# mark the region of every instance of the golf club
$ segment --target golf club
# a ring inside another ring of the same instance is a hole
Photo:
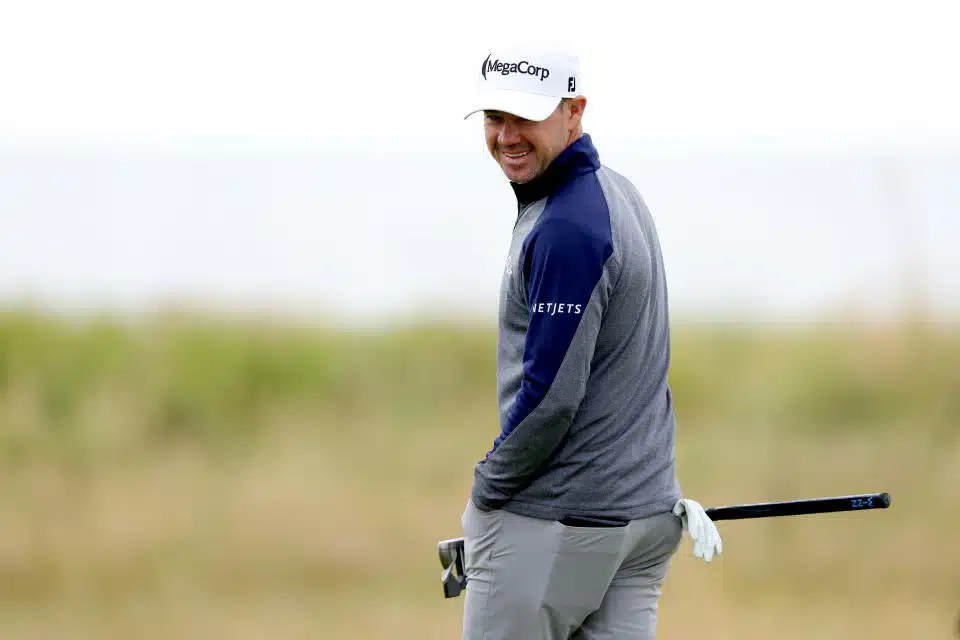
[[[806,515],[888,508],[892,502],[888,492],[843,496],[725,506],[705,509],[706,514],[714,521]],[[466,587],[466,578],[464,570],[464,539],[460,537],[440,541],[437,547],[442,567],[441,581],[445,598],[457,597]]]

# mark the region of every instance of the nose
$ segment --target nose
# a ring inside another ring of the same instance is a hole
[[[502,124],[498,136],[498,143],[502,146],[509,146],[519,144],[522,140],[520,134],[520,130],[516,123],[511,121],[508,117]]]

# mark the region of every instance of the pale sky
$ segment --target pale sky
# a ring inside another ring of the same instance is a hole
[[[923,1],[689,2],[542,2],[462,3],[426,0],[370,2],[178,0],[150,3],[116,0],[57,1],[32,0],[0,4],[0,141],[72,138],[127,140],[207,136],[313,139],[440,139],[475,130],[461,119],[477,71],[490,43],[549,38],[573,42],[581,54],[588,129],[607,135],[728,140],[770,137],[799,140],[902,140],[940,144],[960,141],[959,39],[956,35],[960,3]]]
[[[463,120],[482,61],[493,45],[546,40],[574,44],[583,62],[580,86],[589,99],[584,123],[608,165],[635,180],[659,223],[676,308],[695,316],[735,308],[782,317],[822,310],[861,297],[870,310],[899,299],[900,291],[926,286],[932,307],[960,310],[960,259],[954,245],[960,222],[960,82],[959,1],[666,2],[532,1],[490,3],[319,1],[168,0],[149,4],[130,0],[0,0],[0,303],[34,295],[51,302],[139,305],[168,296],[304,299],[327,308],[374,315],[422,306],[493,311],[515,207],[512,193],[482,145],[480,119]]]

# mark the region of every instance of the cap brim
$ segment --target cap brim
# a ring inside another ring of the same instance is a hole
[[[548,118],[554,111],[562,99],[558,97],[541,95],[502,89],[495,89],[480,92],[474,101],[472,110],[466,114],[465,119],[474,114],[485,110],[498,111],[514,115],[527,120],[542,121]]]

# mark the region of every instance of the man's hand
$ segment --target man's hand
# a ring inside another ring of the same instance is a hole
[[[710,519],[703,508],[698,502],[688,499],[680,499],[673,509],[673,513],[681,518],[683,528],[687,531],[694,543],[694,556],[702,558],[709,563],[715,554],[719,555],[722,551],[722,541],[717,527]]]

